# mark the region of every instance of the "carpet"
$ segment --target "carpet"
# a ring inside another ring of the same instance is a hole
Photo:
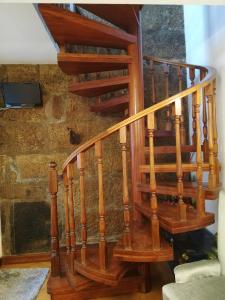
[[[36,299],[40,289],[44,282],[47,276],[49,269],[45,268],[30,269],[30,268],[19,269],[0,269],[0,300],[32,300]]]

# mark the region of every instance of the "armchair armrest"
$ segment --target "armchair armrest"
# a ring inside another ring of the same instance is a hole
[[[220,276],[221,274],[221,269],[220,264],[218,260],[202,260],[196,262],[188,263],[177,266],[174,270],[176,283],[183,283],[197,279],[213,276]]]

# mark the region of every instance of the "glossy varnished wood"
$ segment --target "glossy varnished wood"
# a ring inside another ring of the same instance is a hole
[[[46,24],[54,39],[58,44],[63,45],[68,44],[85,45],[101,47],[120,48],[126,48],[129,44],[138,42],[136,36],[126,33],[122,31],[100,23],[95,21],[58,7],[54,5],[48,4],[39,4],[39,9],[42,16]]]
[[[155,167],[155,172],[160,173],[158,172],[165,173],[176,173],[177,167],[178,166],[174,163],[169,163],[171,164],[156,164]],[[184,172],[196,172],[198,167],[196,163],[185,163],[182,165],[183,171]],[[149,173],[149,166],[147,165],[141,165],[139,169],[140,169],[140,172],[145,173]],[[209,164],[207,163],[203,163],[202,166],[203,171],[209,171]]]
[[[81,7],[108,21],[113,24],[129,32],[130,30],[133,26],[133,24],[137,22],[137,16],[136,16],[141,7],[140,5],[119,4],[110,4],[112,5],[104,4],[79,4],[77,5]]]
[[[103,268],[98,267],[102,265],[102,258],[99,254],[99,245],[89,245],[87,249],[87,257],[85,265],[81,262],[80,251],[77,252],[77,257],[74,263],[76,271],[86,277],[94,281],[108,285],[115,286],[117,285],[119,281],[128,270],[132,269],[132,265],[127,264],[121,262],[113,257],[112,253],[114,245],[108,243],[106,251],[105,256],[107,256],[107,267]]]
[[[90,54],[64,53],[60,52],[58,55],[58,64],[62,71],[67,74],[70,75],[83,74],[97,72],[101,72],[114,70],[118,70],[127,69],[132,60],[132,57],[128,55],[110,55]]]
[[[106,113],[122,111],[128,107],[129,100],[129,96],[127,95],[123,95],[125,96],[115,97],[114,97],[109,100],[103,101],[95,105],[91,106],[91,109],[89,109],[93,112],[104,112]]]
[[[60,268],[60,264],[59,243],[58,222],[57,201],[58,183],[56,166],[57,166],[55,162],[51,162],[49,165],[49,190],[51,198],[51,276],[54,277],[60,276],[61,271]]]
[[[166,146],[155,146],[154,149],[154,154],[164,154],[165,156],[165,152],[167,154],[171,154],[176,153],[176,147],[174,146],[168,146],[164,145]],[[196,152],[196,147],[193,145],[185,145],[181,146],[181,152],[183,153],[187,153]],[[147,156],[148,154],[149,156],[149,147],[145,147],[144,150]]]
[[[187,207],[187,216],[185,220],[178,219],[177,213],[178,209],[177,204],[166,202],[160,202],[158,205],[158,209],[159,221],[160,227],[173,234],[186,232],[195,230],[203,228],[214,223],[214,214],[210,213],[206,213],[200,217],[197,210],[192,207]],[[146,201],[142,201],[141,205],[137,204],[135,206],[138,211],[148,218],[151,218],[152,213],[147,202]]]
[[[156,190],[157,194],[166,195],[176,196],[178,195],[177,190],[176,182],[159,181],[161,182],[157,182],[157,185]],[[185,197],[187,197],[196,198],[197,194],[197,183],[195,182],[185,182],[184,180],[183,195]],[[203,189],[205,193],[205,198],[210,200],[214,200],[218,199],[219,192],[221,188],[221,186],[217,186],[216,188],[210,188],[208,187],[208,183],[206,182],[207,183],[203,183]],[[149,184],[145,183],[140,183],[137,185],[140,192],[150,193]]]
[[[168,261],[173,260],[173,250],[169,244],[161,237],[160,243],[160,247],[156,250],[154,244],[153,246],[152,236],[149,224],[141,224],[133,222],[131,230],[131,245],[129,248],[124,242],[123,236],[114,248],[113,253],[114,257],[122,261],[133,262],[151,262]]]
[[[129,77],[127,76],[122,76],[120,77],[114,77],[106,79],[93,80],[89,81],[81,82],[77,82],[70,84],[69,88],[69,92],[71,92],[78,95],[86,97],[92,97],[99,96],[106,93],[119,90],[122,89],[126,89],[128,86],[129,81]]]

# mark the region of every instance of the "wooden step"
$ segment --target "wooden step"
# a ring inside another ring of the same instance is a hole
[[[84,54],[66,53],[60,52],[58,55],[58,64],[62,71],[67,74],[70,75],[83,74],[88,73],[108,71],[115,70],[127,69],[132,60],[131,56],[127,55],[111,55],[89,54]]]
[[[183,221],[178,220],[177,215],[177,205],[171,205],[170,203],[162,201],[162,202],[158,201],[158,214],[160,225],[160,227],[173,234],[182,233],[197,230],[205,227],[209,225],[214,223],[214,214],[206,212],[204,216],[199,216],[194,208],[187,207],[187,220]],[[144,216],[149,219],[151,219],[151,213],[149,201],[142,200],[142,203],[135,203],[135,208]]]
[[[157,182],[156,187],[156,193],[158,194],[165,195],[178,196],[177,189],[177,183],[175,182]],[[183,196],[186,197],[196,198],[197,192],[197,183],[195,182],[184,182]],[[203,188],[205,192],[205,198],[209,200],[214,200],[218,199],[219,192],[221,188],[219,185],[215,188],[208,189],[208,183],[203,183]],[[150,184],[146,183],[139,183],[137,186],[139,191],[141,192],[150,193]]]
[[[89,109],[93,112],[114,112],[121,111],[127,108],[128,106],[129,101],[129,97],[128,95],[124,95],[124,96],[112,98],[112,99],[105,101],[95,105],[96,106],[91,106],[91,109]]]
[[[176,146],[155,146],[154,149],[154,153],[158,155],[163,154],[171,154],[176,153]],[[181,152],[183,153],[187,153],[196,152],[196,147],[193,145],[185,145],[181,146]],[[146,156],[148,154],[149,156],[149,147],[145,147],[145,152]]]
[[[53,277],[50,274],[47,285],[48,293],[50,292],[52,299],[62,300],[60,299],[90,299],[90,294],[92,299],[97,298],[106,297],[110,297],[122,294],[133,293],[140,291],[141,284],[144,283],[144,278],[139,274],[137,270],[133,270],[123,278],[119,281],[118,285],[114,286],[108,286],[88,279],[76,272],[71,276],[70,281],[64,271],[65,267],[64,265],[65,259],[63,259],[61,254],[61,269],[62,271],[61,276]],[[63,250],[63,255],[66,256],[66,254]]]
[[[103,19],[104,19],[117,26],[129,32],[130,30],[137,21],[137,19],[136,15],[141,8],[143,6],[139,5],[115,4],[109,4],[111,5],[105,4],[76,4],[79,6],[89,11]]]
[[[62,274],[64,274],[68,282],[70,287],[75,288],[79,291],[80,290],[90,287],[92,284],[93,286],[93,281],[79,274],[73,274],[70,269],[69,265],[70,257],[66,254],[65,250],[61,250],[63,251],[60,251],[60,262],[61,270]]]
[[[133,223],[130,235],[131,244],[129,248],[124,244],[124,240],[123,236],[114,248],[113,253],[114,257],[122,261],[133,262],[153,262],[168,261],[173,260],[173,250],[169,244],[161,237],[161,243],[160,249],[157,250],[152,248],[152,242],[150,228],[150,224],[141,224]]]
[[[127,33],[122,31],[86,18],[77,14],[51,4],[39,4],[39,9],[42,16],[47,26],[55,41],[60,45],[70,44],[81,45],[87,45],[91,46],[113,48],[126,49],[128,45],[138,42],[136,36]]]
[[[155,172],[158,173],[176,173],[177,167],[177,165],[173,163],[169,164],[156,164],[155,167]],[[197,170],[197,164],[193,163],[186,163],[182,164],[182,171],[185,172],[196,172]],[[140,165],[139,169],[141,173],[149,173],[150,171],[150,169],[149,165]],[[203,171],[209,171],[209,164],[207,163],[203,163],[202,166]]]
[[[82,82],[78,83],[72,83],[69,87],[69,91],[75,94],[86,97],[94,97],[102,95],[106,93],[119,90],[124,89],[128,87],[129,80],[129,76],[121,76],[119,77],[114,77],[106,79],[95,80]]]
[[[77,251],[76,260],[75,258],[74,264],[76,271],[82,275],[88,278],[97,282],[112,286],[117,285],[119,281],[128,270],[132,269],[132,266],[121,262],[114,258],[112,253],[113,251],[114,244],[107,244],[107,270],[101,270],[99,266],[99,250],[98,245],[88,245],[87,250],[87,255],[86,264],[81,263],[80,251]]]

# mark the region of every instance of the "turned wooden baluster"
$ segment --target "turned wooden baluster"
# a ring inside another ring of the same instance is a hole
[[[208,128],[207,111],[207,106],[205,94],[205,90],[203,88],[203,110],[202,114],[203,122],[203,134],[204,138],[203,145],[202,151],[203,149],[203,156],[204,162],[208,162],[209,160],[209,150],[208,133]]]
[[[184,122],[184,112],[185,114],[184,108],[184,104],[182,101],[181,105],[181,109],[180,124],[181,143],[181,145],[185,145],[186,143],[186,134]],[[177,72],[179,88],[179,92],[183,91],[182,90],[182,70],[181,66],[178,66],[177,68]]]
[[[106,229],[105,214],[105,202],[104,198],[103,179],[103,173],[102,152],[102,143],[103,142],[99,141],[95,143],[95,154],[97,159],[98,175],[98,180],[99,200],[99,231],[100,235],[99,244],[99,265],[100,269],[105,270],[106,268],[106,259],[107,261],[106,252],[106,244],[105,233]]]
[[[203,154],[203,156],[204,162],[208,162],[209,158],[209,154],[208,137],[208,128],[207,111],[207,106],[205,93],[205,89],[203,89],[202,92],[203,102],[202,115],[203,129],[203,133],[204,139],[202,148]],[[203,80],[206,75],[206,71],[204,70],[200,70],[200,79]]]
[[[217,129],[216,114],[216,80],[214,80],[213,83],[213,100],[212,104],[213,108],[213,147],[214,157],[215,165],[216,179],[216,183],[219,184],[220,182],[219,175],[220,171],[219,168],[218,151],[218,133]]]
[[[75,225],[74,206],[73,186],[74,168],[74,163],[69,163],[67,166],[67,175],[69,183],[69,220],[70,230],[71,248],[71,253],[70,255],[71,259],[70,264],[71,272],[74,273],[74,261],[76,254],[76,240]]]
[[[50,162],[49,167],[49,190],[51,197],[51,276],[56,277],[56,276],[60,276],[60,263],[59,248],[58,227],[58,222],[57,205],[57,201],[58,183],[57,178],[56,163],[54,162]]]
[[[127,144],[127,138],[126,127],[124,127],[120,129],[120,140],[122,155],[122,160],[123,180],[123,199],[124,219],[124,227],[125,225],[124,232],[124,245],[127,247],[131,247],[130,225],[130,219],[129,202],[128,183],[127,163],[127,147],[126,142]]]
[[[80,216],[81,224],[81,239],[82,243],[81,252],[81,263],[84,264],[86,263],[87,241],[87,228],[86,224],[87,220],[86,215],[85,196],[85,192],[84,173],[84,154],[83,152],[79,154],[77,158],[77,168],[79,169],[80,175],[79,173],[80,179],[80,205],[81,205],[80,209],[81,217]]]
[[[63,174],[64,190],[64,198],[65,216],[65,223],[66,239],[66,243],[67,255],[70,255],[71,245],[70,230],[70,226],[69,209],[69,183],[68,178],[66,173]]]
[[[187,216],[186,215],[186,205],[183,201],[183,173],[182,166],[181,145],[181,136],[180,132],[181,126],[180,122],[181,123],[180,119],[181,115],[181,98],[178,98],[175,103],[175,123],[176,143],[176,164],[177,168],[176,172],[177,178],[177,182],[178,202],[178,219],[181,220],[186,220]]]
[[[213,86],[211,83],[210,85],[206,87],[205,92],[207,96],[208,100],[208,128],[209,148],[209,173],[208,184],[210,188],[212,188],[216,186],[216,168],[214,152],[214,135],[213,137],[214,132],[213,125],[214,121],[213,107]]]
[[[154,65],[154,61],[152,60],[149,61],[150,65],[149,71],[150,75],[151,87],[151,93],[152,91],[151,95],[152,95],[151,99],[153,104],[157,103],[156,102],[156,90],[155,81],[155,77],[154,70],[155,72]]]
[[[193,93],[192,96],[192,130],[193,128],[192,141],[193,145],[196,145],[196,120],[195,111],[196,97],[196,93]],[[190,67],[189,70],[189,77],[191,82],[191,86],[195,85],[194,84],[195,76],[195,69],[194,67]]]
[[[202,100],[202,94],[200,89],[198,89],[196,93],[196,103],[195,107],[196,125],[196,152],[197,172],[197,200],[196,205],[197,211],[199,215],[203,215],[205,212],[205,197],[203,189],[203,182],[202,184],[203,176],[202,160],[201,139],[201,128],[200,123],[201,125],[200,116],[200,107]]]
[[[150,169],[150,191],[151,193],[150,204],[152,216],[151,217],[151,224],[152,240],[152,244],[154,249],[159,249],[160,247],[159,223],[157,211],[158,211],[157,203],[156,188],[155,168],[154,155],[154,124],[155,122],[154,117],[154,113],[150,113],[147,117],[148,134],[149,138],[149,149]]]
[[[169,65],[165,64],[163,65],[164,75],[164,84],[165,88],[164,86],[165,92],[165,98],[168,98],[169,96]],[[166,109],[166,130],[170,131],[172,128],[171,110],[171,109],[169,105],[168,105]]]

